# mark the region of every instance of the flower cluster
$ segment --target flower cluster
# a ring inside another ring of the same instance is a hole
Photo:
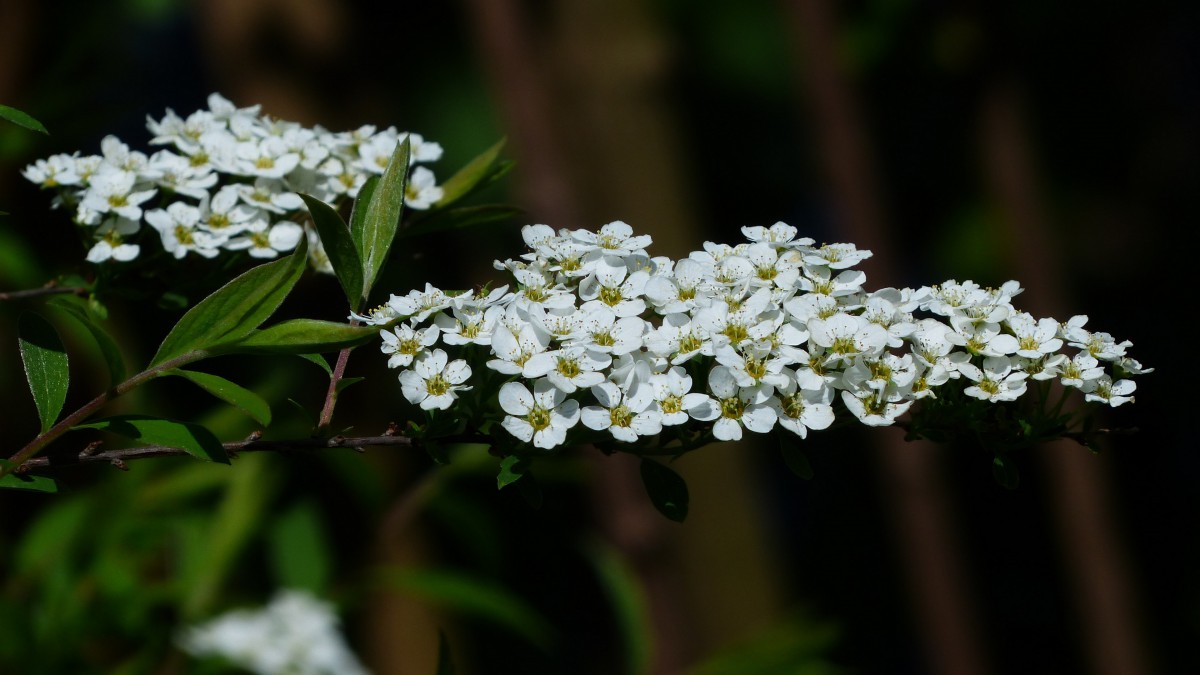
[[[222,615],[204,624],[190,627],[180,635],[179,644],[183,650],[196,657],[220,657],[239,667],[260,675],[365,675],[366,671],[347,646],[338,629],[338,618],[329,605],[303,591],[286,591],[280,593],[262,610],[235,610]]]
[[[55,205],[68,207],[90,243],[88,262],[131,261],[142,253],[143,222],[160,237],[162,249],[179,260],[191,253],[210,259],[225,251],[243,250],[255,258],[272,258],[295,247],[304,234],[305,206],[296,192],[304,192],[335,206],[354,197],[370,176],[383,173],[399,141],[410,141],[410,164],[439,160],[443,148],[416,134],[366,126],[339,134],[261,115],[260,106],[240,108],[214,92],[208,99],[209,107],[182,118],[169,109],[161,120],[147,119],[152,144],[169,146],[150,155],[134,150],[112,135],[101,140],[101,155],[59,154],[36,162],[23,170],[24,177],[40,186],[57,190]],[[421,165],[412,169],[404,202],[411,209],[427,209],[443,196],[432,171]],[[314,229],[308,228],[313,265],[330,272]]]
[[[955,381],[963,397],[991,403],[1014,401],[1034,383],[1057,382],[1084,392],[1087,401],[1117,406],[1130,400],[1136,384],[1125,377],[1150,371],[1125,354],[1131,343],[1085,329],[1085,315],[1062,322],[1018,311],[1011,301],[1022,289],[1012,280],[995,289],[955,280],[923,288],[864,290],[865,274],[854,267],[872,254],[849,244],[816,245],[787,224],[742,228],[748,241],[734,246],[712,243],[678,261],[648,255],[649,236],[637,235],[624,222],[612,222],[595,232],[530,225],[521,232],[530,251],[517,260],[496,261],[497,269],[510,271],[515,284],[493,290],[452,294],[431,286],[396,297],[359,319],[380,327],[390,367],[399,367],[404,397],[426,409],[448,409],[471,385],[470,359],[507,379],[498,392],[503,428],[520,440],[540,448],[558,447],[577,424],[628,443],[682,424],[700,425],[717,440],[737,440],[745,430],[762,434],[779,426],[800,436],[828,427],[845,411],[867,426],[891,425],[920,399],[936,399],[942,386]],[[446,349],[466,357],[452,360]]]

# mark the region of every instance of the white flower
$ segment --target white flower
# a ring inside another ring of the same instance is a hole
[[[579,297],[586,301],[581,308],[586,311],[596,307],[608,306],[617,317],[627,317],[640,315],[647,307],[642,297],[649,275],[644,269],[627,275],[627,268],[619,259],[606,257],[597,264],[592,275],[580,283]]]
[[[654,355],[670,359],[672,364],[679,365],[700,354],[712,355],[712,344],[707,333],[699,328],[687,314],[680,313],[665,316],[662,325],[645,336],[646,347]]]
[[[301,198],[293,192],[280,180],[264,177],[257,177],[253,185],[238,184],[236,188],[243,201],[248,204],[278,214],[282,214],[302,208],[304,204]]]
[[[402,367],[408,367],[420,353],[437,342],[439,329],[436,325],[421,329],[414,329],[410,324],[401,324],[394,327],[392,331],[383,330],[379,333],[383,341],[381,352],[391,355],[387,364],[389,368]]]
[[[698,304],[698,296],[702,296],[706,277],[705,266],[694,259],[688,258],[677,262],[669,273],[657,274],[649,278],[644,289],[645,295],[661,315],[692,311]]]
[[[1036,321],[1029,313],[1019,312],[1008,318],[1007,323],[1018,342],[1016,355],[1032,359],[1057,352],[1063,346],[1063,341],[1057,337],[1059,323],[1053,319],[1047,317]]]
[[[246,250],[251,257],[268,259],[277,257],[279,253],[293,250],[304,235],[304,229],[295,223],[288,221],[280,221],[268,228],[264,222],[258,220],[255,227],[226,243],[225,248],[229,250]]]
[[[755,343],[748,343],[737,349],[729,345],[722,345],[716,349],[716,360],[732,373],[739,387],[746,388],[762,386],[763,400],[754,401],[760,403],[772,392],[774,387],[783,386],[787,379],[783,374],[784,360],[773,355],[769,342],[764,341]]]
[[[851,267],[873,255],[871,251],[865,250],[857,250],[854,244],[839,243],[841,244],[824,244],[820,248],[807,251],[803,257],[804,262],[810,265],[818,265],[836,269],[842,269]]]
[[[679,425],[687,422],[689,417],[700,420],[712,420],[719,414],[714,400],[706,394],[691,392],[692,380],[683,367],[673,365],[667,372],[652,375],[649,382],[651,391],[658,405],[662,418],[661,423],[665,426]]]
[[[780,256],[775,245],[760,242],[751,245],[746,249],[745,257],[754,266],[754,276],[751,280],[752,284],[758,286],[773,286],[789,289],[794,287],[800,276],[799,264],[785,256]]]
[[[179,647],[195,657],[221,657],[237,667],[261,675],[368,675],[349,648],[339,632],[339,621],[331,606],[303,591],[292,590],[279,592],[268,606],[260,610],[233,610],[202,624],[185,629],[178,638]]]
[[[267,220],[261,216],[259,209],[240,203],[237,187],[230,185],[225,185],[210,198],[207,193],[200,203],[200,227],[212,233],[227,236],[237,235],[247,230],[261,230],[267,226]]]
[[[207,167],[198,168],[192,165],[188,158],[176,154],[167,150],[163,150],[151,156],[147,165],[141,173],[142,177],[152,180],[156,185],[167,190],[196,199],[205,199],[208,195],[208,190],[218,183],[218,175]]]
[[[577,346],[542,352],[531,356],[523,366],[522,375],[530,379],[544,376],[556,387],[568,394],[573,393],[578,389],[591,387],[604,381],[605,377],[601,370],[611,364],[611,357],[601,353],[593,353],[583,347]]]
[[[22,175],[28,180],[44,188],[52,188],[62,186],[77,185],[82,181],[76,169],[76,156],[64,154],[58,154],[45,159],[39,159],[33,164],[28,166],[22,171]]]
[[[124,243],[124,236],[138,232],[141,228],[138,222],[118,217],[106,221],[95,230],[95,235],[98,239],[86,256],[87,262],[98,263],[111,259],[120,262],[125,262],[135,259],[140,251],[140,245]]]
[[[1061,382],[1064,386],[1073,387],[1086,391],[1094,388],[1093,382],[1104,374],[1104,369],[1099,366],[1099,362],[1087,351],[1083,351],[1076,354],[1070,361],[1063,364],[1061,368]]]
[[[190,250],[206,258],[212,258],[219,254],[219,247],[226,241],[226,237],[199,229],[200,212],[197,208],[182,202],[171,202],[166,210],[158,209],[146,213],[144,220],[159,231],[164,249],[178,259],[185,257]]]
[[[636,351],[642,347],[644,335],[648,326],[647,322],[639,317],[625,317],[618,319],[613,311],[607,307],[596,307],[582,314],[578,335],[567,340],[567,344],[575,344],[584,346],[593,351],[612,354],[618,356]]]
[[[795,239],[797,232],[796,228],[780,221],[767,228],[760,226],[743,226],[741,230],[744,236],[751,242],[761,242],[770,244],[776,247],[787,247],[791,248],[811,246],[815,241],[809,238]]]
[[[435,349],[417,356],[412,370],[403,371],[399,377],[403,393],[406,399],[426,410],[444,410],[449,408],[458,397],[456,392],[469,390],[472,388],[463,384],[471,377],[471,370],[465,360],[459,359],[448,363],[447,353],[440,349]]]
[[[830,404],[834,392],[833,388],[825,387],[814,390],[807,390],[799,387],[794,371],[789,370],[785,371],[789,376],[784,385],[778,388],[777,397],[772,397],[768,402],[777,413],[779,425],[805,439],[809,429],[820,430],[828,428],[836,418]]]
[[[601,406],[588,406],[583,409],[581,419],[585,426],[598,431],[607,430],[618,440],[626,442],[635,442],[639,436],[657,435],[662,430],[662,414],[648,407],[654,400],[648,395],[649,389],[643,387],[639,390],[648,394],[628,396],[616,385],[610,382],[603,382],[592,387],[591,391]]]
[[[969,363],[959,365],[959,372],[977,384],[964,388],[964,394],[987,401],[1014,401],[1026,391],[1027,373],[1014,370],[1011,360],[1004,356],[991,356],[985,358],[981,368]]]
[[[417,167],[411,172],[405,187],[405,205],[412,209],[423,210],[429,209],[444,196],[444,189],[436,185],[436,180],[432,171],[424,167]]]
[[[810,343],[826,348],[829,352],[827,359],[829,364],[849,360],[857,355],[873,356],[882,352],[888,341],[888,335],[886,329],[861,317],[844,313],[840,313],[826,319],[814,318],[807,321]]]
[[[441,329],[443,342],[450,345],[476,344],[490,346],[494,330],[504,309],[495,305],[484,308],[473,305],[461,305],[451,307],[452,316],[443,312],[434,316],[434,323]]]
[[[868,426],[888,426],[894,423],[896,418],[908,410],[912,406],[913,400],[901,401],[891,401],[879,396],[874,391],[864,390],[856,393],[848,390],[842,390],[841,395],[842,401],[854,416],[862,423]]]
[[[404,296],[391,295],[388,302],[389,307],[399,316],[411,316],[415,322],[422,322],[433,313],[446,308],[450,305],[450,297],[443,291],[427,283],[424,291],[413,290]]]
[[[489,360],[486,365],[493,370],[508,375],[524,374],[524,369],[532,357],[545,351],[549,344],[549,337],[538,331],[531,325],[526,324],[518,328],[518,332],[514,333],[510,327],[501,323],[495,328],[491,342],[492,353],[496,358]]]
[[[566,398],[565,394],[545,379],[535,382],[533,394],[522,382],[509,382],[502,387],[499,393],[499,403],[507,415],[501,424],[508,432],[522,441],[544,449],[551,449],[565,442],[567,431],[578,423],[580,416],[578,401]]]
[[[571,235],[574,239],[600,252],[604,255],[627,257],[636,252],[643,252],[646,247],[650,245],[652,240],[649,235],[634,236],[632,228],[622,221],[614,221],[603,226],[595,233],[582,229],[574,231]]]
[[[1105,403],[1112,407],[1116,407],[1124,403],[1134,401],[1132,394],[1136,388],[1136,383],[1130,380],[1119,380],[1114,383],[1108,375],[1104,375],[1091,381],[1090,390],[1085,389],[1085,401]]]
[[[141,204],[153,197],[156,191],[152,189],[136,191],[137,175],[131,172],[105,164],[90,178],[88,187],[80,204],[81,215],[85,212],[93,212],[99,214],[111,213],[131,220],[140,220],[142,216]]]
[[[739,389],[735,377],[727,367],[717,366],[712,369],[709,375],[709,388],[717,402],[716,411],[721,417],[713,424],[713,436],[720,440],[741,440],[743,426],[751,431],[758,433],[768,433],[777,421],[777,412],[766,402],[755,402],[758,392],[753,389],[749,390]]]

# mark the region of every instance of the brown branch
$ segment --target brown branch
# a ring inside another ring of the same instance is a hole
[[[0,301],[6,301],[39,297],[53,295],[73,294],[82,297],[87,297],[89,291],[85,288],[77,287],[59,287],[52,282],[41,288],[22,290],[0,292]]]
[[[339,385],[344,376],[350,353],[354,347],[348,347],[341,350],[331,374],[326,398],[321,412],[317,428],[318,433],[323,433],[328,430],[332,422],[332,418],[339,394]],[[360,322],[356,319],[352,319],[349,323],[350,326],[357,326]]]
[[[411,437],[395,435],[388,435],[357,437],[335,436],[327,439],[319,438],[273,440],[263,440],[256,434],[243,441],[224,443],[223,448],[232,455],[243,452],[259,452],[266,451],[283,452],[314,449],[353,448],[357,450],[367,447],[420,447],[420,441]],[[27,460],[15,470],[17,474],[69,465],[107,463],[119,466],[127,461],[159,457],[172,457],[189,455],[183,449],[165,446],[144,446],[96,452],[97,444],[92,443],[73,456],[40,457]],[[479,439],[472,436],[453,439],[464,442]]]

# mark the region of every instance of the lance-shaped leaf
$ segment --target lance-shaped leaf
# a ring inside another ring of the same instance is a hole
[[[197,304],[183,316],[164,340],[151,363],[151,367],[191,351],[205,349],[224,342],[230,342],[249,334],[269,317],[284,300],[304,270],[307,262],[307,240],[303,237],[294,253],[277,261],[257,266],[239,276]]]
[[[28,114],[14,108],[0,104],[0,117],[25,128],[45,134],[49,134],[45,127],[37,120]]]
[[[442,207],[457,201],[488,180],[498,177],[496,173],[498,168],[501,174],[505,171],[505,167],[498,164],[499,155],[507,139],[502,139],[476,157],[442,184],[443,196],[433,206]]]
[[[688,512],[689,496],[686,484],[683,478],[673,470],[662,464],[644,457],[640,466],[641,476],[648,494],[656,509],[672,521],[683,522],[686,518]]]
[[[351,235],[359,251],[363,250],[362,236],[365,229],[365,220],[369,205],[380,179],[379,175],[371,175],[359,189],[358,193],[352,205],[350,224]]]
[[[229,464],[229,458],[221,443],[213,433],[203,426],[142,415],[125,415],[107,418],[84,424],[78,425],[73,429],[97,429],[117,434],[134,440],[146,445],[155,445],[178,448],[200,459]]]
[[[60,311],[80,325],[89,333],[99,350],[108,370],[111,382],[114,385],[124,381],[126,377],[126,369],[121,351],[113,337],[98,323],[94,320],[86,308],[85,301],[77,297],[71,296],[57,296],[48,300],[47,304]]]
[[[371,326],[352,326],[347,324],[313,319],[295,319],[276,324],[260,330],[253,331],[239,339],[215,345],[211,350],[216,353],[320,354],[361,345],[377,337],[380,328]]]
[[[352,311],[356,311],[360,308],[363,294],[363,269],[358,247],[351,234],[348,226],[338,213],[330,206],[324,202],[306,194],[299,194],[307,205],[328,259],[346,295]]]
[[[812,479],[814,474],[810,463],[806,455],[800,447],[792,438],[786,437],[781,433],[779,439],[781,452],[786,465],[792,472],[801,478],[808,480]]]
[[[231,381],[216,375],[195,371],[179,369],[164,371],[164,375],[176,376],[189,380],[209,393],[241,410],[257,422],[265,427],[270,425],[272,414],[269,404],[261,397],[255,393]]]
[[[54,327],[39,315],[27,311],[19,318],[19,347],[27,379],[40,419],[42,432],[49,430],[57,419],[65,402],[69,381],[68,356]]]
[[[407,136],[398,145],[376,187],[372,192],[361,223],[361,230],[353,235],[360,246],[360,255],[363,266],[363,296],[368,295],[386,259],[397,230],[404,203],[409,163],[410,143]],[[358,224],[352,217],[352,228]]]

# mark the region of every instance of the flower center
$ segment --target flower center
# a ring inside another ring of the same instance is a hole
[[[444,377],[439,373],[432,378],[426,381],[426,387],[427,391],[430,396],[441,396],[447,393],[451,387],[450,383],[446,381]]]
[[[725,418],[739,420],[743,415],[745,408],[745,403],[740,397],[734,396],[720,400],[721,415]]]
[[[786,415],[791,418],[796,419],[800,418],[805,409],[805,404],[802,395],[797,393],[783,399],[783,410]]]
[[[682,404],[681,399],[679,396],[672,394],[667,397],[659,403],[664,414],[674,414],[682,411]]]
[[[549,410],[535,405],[530,411],[525,420],[533,427],[535,431],[540,431],[549,427],[551,423],[551,414]]]
[[[620,303],[623,299],[620,288],[616,287],[609,287],[605,286],[600,288],[599,299],[606,304],[610,306],[614,306]]]
[[[577,360],[572,358],[560,357],[557,360],[557,372],[569,379],[576,377],[582,372]]]
[[[633,413],[624,405],[622,404],[615,407],[610,410],[610,418],[612,426],[623,427],[629,427],[633,418]]]

